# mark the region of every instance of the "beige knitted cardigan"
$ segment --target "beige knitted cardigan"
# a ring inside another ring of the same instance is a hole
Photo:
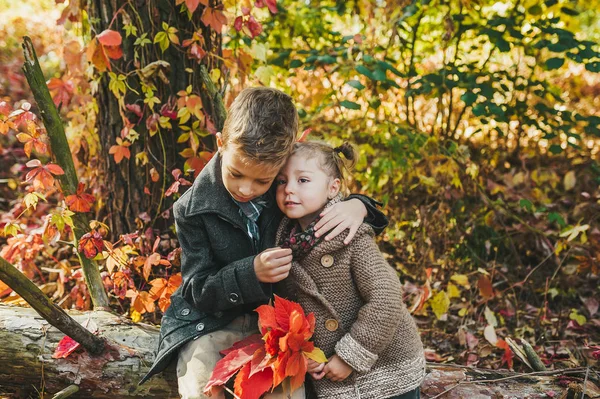
[[[348,246],[342,243],[347,233],[341,234],[329,242],[322,240],[299,262],[294,259],[289,277],[284,281],[288,296],[301,304],[307,313],[314,312],[316,319],[314,342],[329,357],[336,354],[356,370],[343,382],[332,382],[324,378],[318,381],[313,381],[319,398],[336,399],[382,399],[408,392],[420,386],[425,374],[425,361],[423,347],[414,321],[402,300],[401,286],[397,275],[384,259],[375,242],[372,228],[364,223]],[[284,217],[278,229],[277,242],[281,242],[282,235],[293,221]]]

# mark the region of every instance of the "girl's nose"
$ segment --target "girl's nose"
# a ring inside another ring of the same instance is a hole
[[[292,182],[290,182],[285,185],[285,193],[288,194],[292,194],[294,192],[293,187],[291,183]]]

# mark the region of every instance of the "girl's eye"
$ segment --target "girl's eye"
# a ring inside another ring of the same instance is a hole
[[[309,180],[305,178],[300,178],[299,181],[301,183],[305,183],[309,182]]]

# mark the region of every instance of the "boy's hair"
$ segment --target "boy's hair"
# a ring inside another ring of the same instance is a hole
[[[224,147],[235,145],[252,161],[269,163],[279,165],[285,161],[290,153],[298,131],[298,114],[291,97],[278,90],[265,87],[255,87],[245,89],[237,96],[231,105],[221,133]]]
[[[358,157],[357,151],[350,143],[345,142],[337,148],[325,143],[313,141],[295,143],[292,150],[292,155],[299,155],[309,159],[316,158],[324,172],[331,177],[340,179],[342,192],[346,191],[347,187],[347,180],[352,169],[355,165]]]

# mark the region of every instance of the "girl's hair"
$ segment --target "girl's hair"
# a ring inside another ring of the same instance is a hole
[[[296,142],[292,150],[292,155],[301,155],[308,159],[317,158],[325,173],[334,178],[340,179],[343,193],[347,188],[347,180],[352,169],[355,165],[358,157],[357,152],[350,143],[346,142],[336,148],[323,142],[309,141],[307,142]]]

